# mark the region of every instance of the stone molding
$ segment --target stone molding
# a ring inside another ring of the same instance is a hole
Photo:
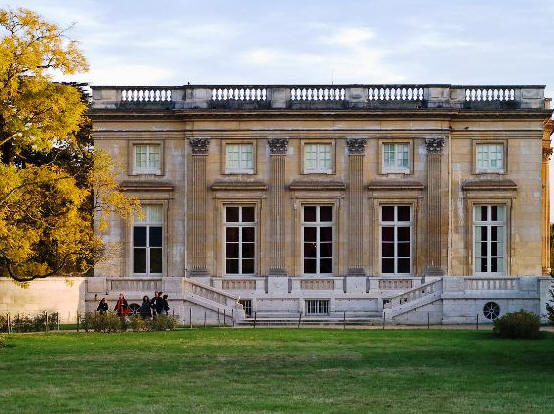
[[[445,144],[445,137],[441,136],[436,136],[438,137],[429,137],[425,139],[425,143],[426,151],[431,154],[436,153],[441,153],[443,148]]]
[[[194,155],[206,155],[208,154],[209,144],[210,139],[208,138],[203,138],[199,137],[197,138],[191,138],[190,137],[189,142],[191,146],[193,156]]]
[[[286,155],[288,150],[288,138],[269,138],[268,143],[270,155]]]
[[[346,143],[348,150],[348,154],[351,155],[364,155],[367,142],[367,138],[347,138]]]
[[[300,180],[296,179],[289,186],[290,191],[318,191],[322,190],[333,191],[344,191],[346,188],[346,184],[341,181],[334,181],[304,180]]]
[[[235,190],[258,191],[265,191],[268,187],[266,183],[262,181],[245,181],[235,180],[231,181],[225,180],[215,180],[211,186],[211,190],[216,191],[224,191],[226,190],[231,191]]]

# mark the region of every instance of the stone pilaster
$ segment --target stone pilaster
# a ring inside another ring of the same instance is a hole
[[[270,223],[269,246],[270,250],[269,261],[269,275],[286,275],[285,254],[286,249],[285,244],[285,205],[284,201],[285,193],[285,161],[288,148],[288,138],[270,138],[268,142],[270,158],[270,170],[269,201],[269,213]]]
[[[426,138],[425,143],[427,154],[427,266],[425,272],[428,275],[443,275],[444,271],[441,265],[441,224],[442,220],[441,203],[441,158],[442,150],[445,144],[445,138],[441,136]]]
[[[550,234],[550,207],[549,174],[549,165],[553,150],[550,146],[551,142],[550,137],[554,129],[554,122],[551,120],[547,120],[544,124],[544,128],[542,144],[542,227],[542,261],[542,275],[550,275],[551,269],[550,263],[551,257]]]
[[[348,275],[365,275],[363,263],[363,239],[364,223],[363,200],[364,189],[363,188],[363,162],[367,140],[366,138],[348,138],[346,144],[348,149],[349,181],[348,191],[349,227],[348,252]]]
[[[191,147],[192,157],[191,167],[189,177],[190,211],[189,215],[190,219],[191,235],[190,241],[191,245],[191,263],[190,276],[207,276],[206,241],[206,212],[208,200],[206,171],[207,173],[207,159],[209,144],[209,138],[191,138],[189,141]]]

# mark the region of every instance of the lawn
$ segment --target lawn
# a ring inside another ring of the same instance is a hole
[[[410,330],[262,329],[225,329],[209,328],[174,332],[107,334],[64,333],[50,334],[19,334],[10,336],[7,348],[0,349],[0,411],[6,413],[40,412],[45,413],[80,412],[136,413],[165,412],[238,413],[253,412],[300,412],[304,413],[341,412],[380,413],[447,412],[554,412],[554,334],[547,334],[544,340],[526,341],[493,339],[489,331]]]

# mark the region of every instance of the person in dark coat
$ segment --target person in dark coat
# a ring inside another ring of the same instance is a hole
[[[165,303],[163,298],[162,295],[163,292],[158,292],[158,296],[155,298],[154,302],[154,306],[156,314],[156,315],[160,315],[164,314],[164,305]]]
[[[150,301],[150,305],[152,309],[152,315],[155,316],[156,316],[156,302],[158,298],[159,294],[158,291],[156,291],[154,292],[154,296]]]
[[[97,310],[100,314],[105,314],[108,310],[108,305],[105,299],[106,298],[102,298],[98,305]]]
[[[163,295],[163,299],[164,307],[163,311],[165,315],[169,315],[168,314],[170,308],[168,302],[168,295],[166,294],[167,295]]]
[[[142,304],[140,307],[140,314],[143,319],[150,318],[152,315],[150,301],[147,295],[144,295]]]

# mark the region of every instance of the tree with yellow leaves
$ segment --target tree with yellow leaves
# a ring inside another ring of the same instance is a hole
[[[101,231],[106,228],[106,222],[100,219],[94,232],[94,214],[104,217],[112,213],[127,217],[139,211],[139,203],[120,192],[115,177],[117,167],[108,154],[95,150],[90,134],[90,121],[86,118],[87,100],[78,85],[53,82],[54,73],[69,74],[87,71],[87,63],[76,42],[67,40],[63,30],[29,10],[20,8],[16,10],[0,10],[0,267],[0,276],[7,276],[22,282],[54,275],[85,273],[105,255],[105,247],[101,239]]]

